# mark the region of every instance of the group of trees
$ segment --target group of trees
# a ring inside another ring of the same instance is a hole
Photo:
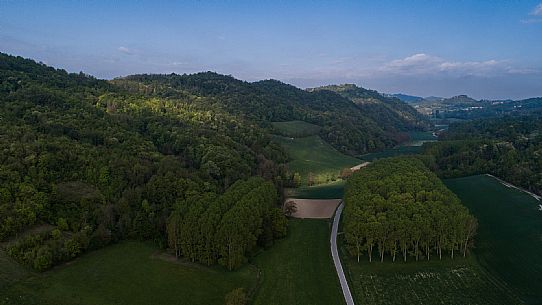
[[[450,125],[449,130],[441,135],[438,142],[426,144],[424,150],[425,158],[427,165],[443,177],[453,177],[469,175],[490,173],[516,185],[538,194],[542,194],[542,118],[536,114],[532,116],[504,117],[505,118],[479,120]]]
[[[39,271],[43,271],[58,263],[70,260],[79,255],[91,246],[91,237],[88,230],[83,230],[75,234],[64,234],[58,229],[54,229],[34,234],[29,234],[19,239],[14,243],[7,247],[7,253],[18,262]]]
[[[433,254],[440,258],[447,253],[453,258],[459,251],[464,257],[472,245],[477,226],[477,221],[460,202],[458,198],[417,158],[409,157],[400,157],[379,160],[352,175],[348,180],[345,193],[344,229],[346,243],[351,254],[359,259],[366,252],[369,261],[373,261],[373,256],[377,252],[382,262],[387,254],[394,262],[398,255],[406,262],[409,256],[418,260],[422,258],[430,259]]]
[[[248,255],[258,247],[269,247],[275,239],[285,237],[287,228],[287,221],[281,209],[277,208],[278,199],[276,190],[272,183],[267,182],[260,178],[252,178],[246,181],[238,181],[233,185],[221,196],[214,194],[206,194],[197,199],[186,203],[179,202],[168,218],[167,227],[168,241],[170,248],[174,249],[177,257],[182,256],[191,261],[210,265],[217,262],[231,270],[238,267],[246,261]]]
[[[165,247],[168,240],[167,229],[168,217],[181,206],[187,209],[193,201],[210,206],[214,204],[212,196],[218,197],[238,180],[246,180],[253,176],[261,176],[272,185],[275,200],[284,179],[286,155],[279,145],[272,142],[265,129],[245,117],[230,113],[211,103],[200,103],[201,97],[194,95],[171,98],[129,92],[113,84],[82,74],[71,74],[29,60],[0,53],[0,241],[13,241],[21,233],[35,226],[46,224],[56,226],[62,236],[86,235],[89,246],[82,244],[80,254],[88,248],[96,248],[125,238],[152,240]],[[52,264],[62,261],[53,254],[64,246],[48,237],[35,241],[33,246],[22,246],[10,252],[18,259],[21,255],[29,257],[25,264],[32,265],[29,253],[52,253]],[[254,213],[270,221],[269,213],[264,213],[254,206]],[[243,199],[241,194],[231,202]]]

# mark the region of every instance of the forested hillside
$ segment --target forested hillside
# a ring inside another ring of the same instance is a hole
[[[232,193],[227,204],[208,221],[207,230],[218,230],[219,226],[230,226],[222,235],[211,238],[212,256],[206,263],[219,262],[231,268],[236,267],[245,253],[255,245],[269,245],[282,229],[273,228],[273,223],[285,225],[280,219],[284,215],[277,213],[278,195],[276,185],[280,185],[281,170],[279,165],[285,161],[284,153],[259,126],[246,119],[210,106],[191,103],[195,96],[178,99],[145,96],[128,92],[109,83],[83,74],[69,74],[26,59],[0,54],[0,187],[0,241],[5,241],[30,228],[37,229],[41,234],[30,235],[12,246],[8,252],[18,260],[39,270],[46,269],[55,263],[72,258],[87,249],[98,248],[115,241],[127,238],[149,239],[163,245],[167,243],[168,222],[186,225],[195,208],[211,210],[217,197],[237,181],[258,175],[271,182],[252,180],[250,197],[263,201],[260,205],[246,204],[246,192]],[[251,226],[242,225],[243,220],[228,215],[229,208],[239,211],[247,208],[256,218]],[[230,237],[243,245],[236,248],[235,262],[222,252],[221,247]]]
[[[344,153],[355,155],[394,146],[405,139],[405,134],[399,133],[408,129],[422,129],[428,127],[428,120],[409,106],[395,99],[385,106],[357,105],[349,99],[329,90],[321,90],[305,91],[278,81],[270,80],[249,83],[226,76],[210,72],[188,75],[136,75],[114,80],[113,83],[133,92],[140,92],[150,96],[158,96],[164,98],[185,98],[198,96],[197,104],[214,106],[224,110],[231,114],[238,115],[254,120],[264,127],[270,126],[270,122],[300,120],[320,126],[320,136],[337,149]],[[413,116],[412,123],[410,118],[403,119],[407,114]]]
[[[430,123],[426,117],[404,102],[397,98],[383,95],[373,90],[364,89],[353,84],[345,84],[343,85],[331,85],[310,89],[310,91],[323,91],[323,90],[335,92],[353,101],[363,113],[369,117],[374,121],[379,122],[380,126],[387,130],[405,131],[424,130],[430,127]]]
[[[511,183],[522,187],[538,194],[542,194],[542,118],[538,116],[520,116],[495,119],[480,120],[450,125],[449,130],[440,136],[441,141],[427,144],[425,148],[425,154],[429,156],[428,161],[441,177],[454,177],[478,174],[491,173]]]

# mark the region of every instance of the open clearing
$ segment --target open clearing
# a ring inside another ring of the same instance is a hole
[[[422,147],[423,143],[428,142],[433,142],[437,140],[433,133],[429,131],[423,132],[409,132],[410,141],[396,147],[384,150],[380,152],[369,153],[359,156],[360,159],[367,161],[372,161],[383,158],[400,156],[403,155],[407,155],[418,154],[422,152]]]
[[[298,188],[294,188],[286,189],[286,197],[298,198],[311,199],[329,199],[342,198],[344,195],[344,188],[346,181],[341,180],[329,183],[313,186],[306,186]]]
[[[346,168],[350,168],[364,162],[359,159],[342,154],[318,136],[314,135],[309,137],[297,138],[291,138],[276,136],[274,137],[277,142],[282,145],[292,160],[288,165],[291,171],[300,173],[304,185],[306,186],[308,174],[312,173],[318,176],[324,176],[336,178],[342,169]]]
[[[540,202],[524,192],[504,185],[494,178],[483,175],[454,179],[445,180],[446,185],[460,197],[462,201],[479,220],[479,228],[474,251],[481,265],[497,278],[505,282],[528,304],[542,304],[542,213],[539,209]]]
[[[297,218],[303,218],[322,219],[331,218],[335,211],[341,200],[342,199],[305,199],[287,198],[284,202],[294,201],[298,210],[291,216]]]
[[[277,133],[283,136],[290,137],[304,137],[312,135],[317,135],[322,127],[313,124],[302,121],[287,121],[285,122],[273,122],[272,125]]]
[[[0,291],[0,304],[42,304],[61,305],[66,304],[96,305],[107,304],[202,305],[212,304],[224,305],[224,295],[236,288],[243,287],[250,291],[257,283],[257,273],[254,267],[246,266],[236,272],[228,272],[218,268],[212,268],[196,265],[171,262],[153,256],[157,249],[150,244],[138,242],[124,242],[86,254],[69,264],[41,274],[36,274]]]
[[[255,257],[253,263],[262,270],[262,283],[254,299],[253,305],[345,305],[337,275],[334,268],[329,248],[330,224],[329,220],[291,219],[289,223],[289,234],[285,239],[277,241],[273,247]]]

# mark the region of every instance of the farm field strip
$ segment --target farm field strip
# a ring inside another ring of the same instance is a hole
[[[446,185],[459,196],[463,202],[478,219],[479,225],[474,252],[481,266],[495,278],[504,283],[527,304],[542,304],[542,244],[539,239],[542,234],[542,215],[540,209],[540,202],[530,195],[521,190],[505,184],[498,180],[486,175],[475,176],[445,180]]]

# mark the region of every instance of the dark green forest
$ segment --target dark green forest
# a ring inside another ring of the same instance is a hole
[[[251,232],[242,232],[243,245],[237,239],[235,253],[225,254],[221,245],[229,236],[214,236],[212,257],[205,260],[209,263],[219,262],[231,268],[239,265],[243,255],[257,243],[262,246],[271,244],[273,238],[283,235],[284,216],[277,211],[285,154],[258,125],[243,117],[230,114],[216,107],[197,104],[197,96],[181,99],[168,99],[132,93],[109,83],[83,74],[71,74],[26,59],[0,54],[0,220],[0,240],[5,241],[32,228],[41,233],[29,235],[9,249],[9,253],[22,262],[39,270],[46,269],[55,263],[72,258],[87,249],[95,249],[126,238],[152,240],[165,247],[168,241],[167,228],[173,214],[183,216],[179,221],[185,225],[196,206],[204,210],[227,189],[256,175],[270,182],[247,180],[255,189],[248,194],[259,201],[258,205],[246,205],[246,193],[231,191],[230,199],[222,199],[223,205],[209,221],[210,230],[233,223]],[[248,209],[254,214],[249,228],[240,225],[250,220],[228,216],[230,208],[236,211]],[[180,253],[195,259],[185,246]]]
[[[373,261],[373,254],[378,253],[381,262],[387,254],[394,262],[398,255],[405,263],[410,256],[416,260],[424,258],[428,260],[434,255],[441,259],[443,255],[449,255],[452,259],[457,252],[464,256],[472,246],[478,222],[461,203],[457,196],[447,189],[438,177],[433,173],[416,157],[398,157],[378,160],[352,175],[348,180],[345,192],[345,215],[344,224],[345,240],[351,254],[359,259],[366,252],[369,261]]]
[[[423,130],[429,127],[429,120],[404,103],[396,99],[384,102],[380,100],[376,106],[359,104],[350,99],[330,90],[302,90],[275,80],[268,80],[251,83],[238,80],[232,77],[209,72],[190,75],[136,75],[114,80],[113,83],[131,92],[141,93],[151,97],[172,98],[197,98],[198,104],[216,107],[234,115],[250,119],[264,128],[271,128],[270,122],[291,121],[302,121],[320,126],[319,135],[327,142],[343,153],[357,155],[392,147],[403,141],[408,141],[408,136],[404,132],[408,130]],[[385,98],[374,91],[374,100]]]
[[[438,142],[427,143],[424,149],[425,159],[428,165],[442,177],[446,178],[489,173],[516,185],[538,194],[542,194],[542,119],[538,114],[528,116],[511,116],[495,119],[478,120],[450,125],[449,130],[440,135]]]
[[[397,98],[385,96],[374,90],[365,89],[352,84],[345,84],[341,85],[332,85],[309,89],[316,92],[325,90],[335,92],[344,97],[353,101],[362,112],[376,122],[386,130],[394,130],[398,132],[404,131],[423,130],[427,130],[430,126],[426,116],[422,115],[412,107]]]

